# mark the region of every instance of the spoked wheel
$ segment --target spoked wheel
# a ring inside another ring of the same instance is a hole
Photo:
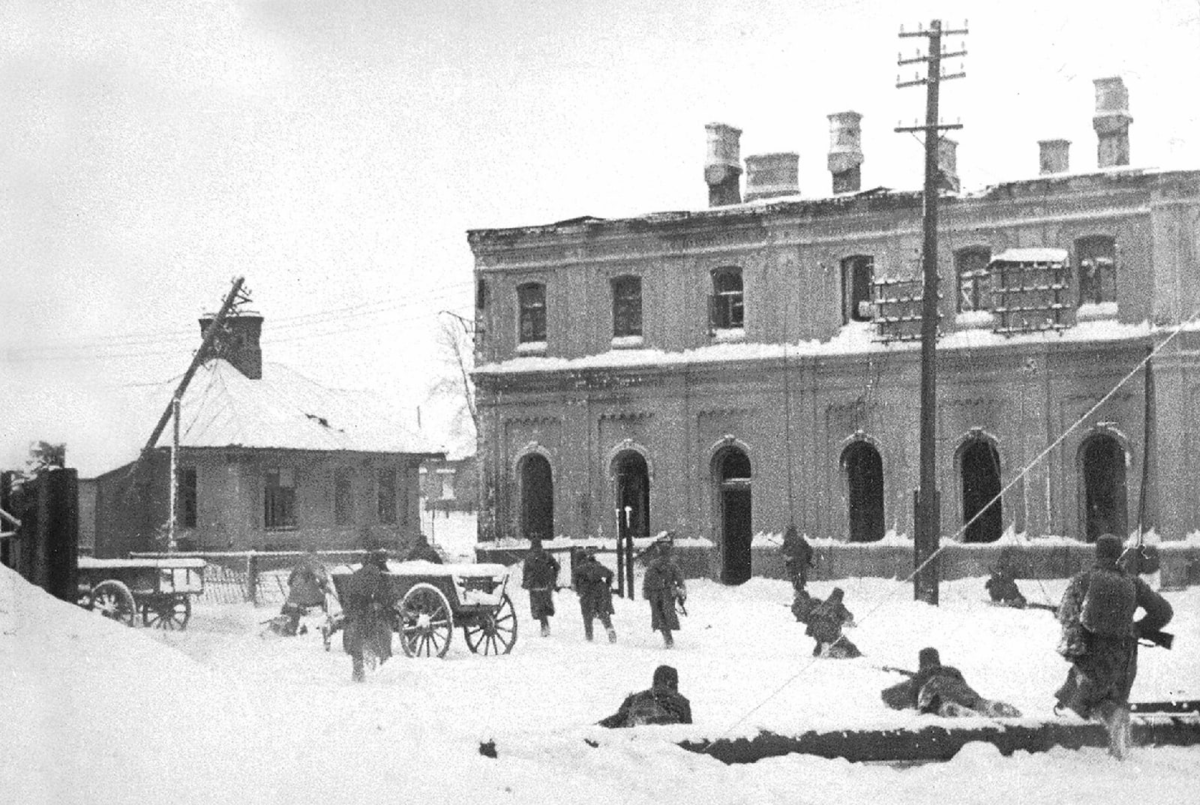
[[[164,599],[144,608],[143,617],[144,625],[165,630],[181,630],[185,629],[190,618],[191,612],[190,598],[186,596]]]
[[[92,602],[91,609],[105,617],[133,627],[137,611],[133,594],[123,582],[116,580],[106,580],[92,588],[91,597]]]
[[[493,612],[482,613],[471,623],[464,627],[464,633],[468,646],[473,653],[481,653],[486,656],[509,653],[517,640],[518,632],[518,623],[511,599],[505,594],[499,607]]]
[[[411,588],[397,606],[401,647],[407,657],[444,657],[451,642],[454,626],[453,614],[449,602],[440,590],[428,583],[418,583]]]

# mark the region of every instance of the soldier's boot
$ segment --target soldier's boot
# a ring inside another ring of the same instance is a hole
[[[608,639],[610,643],[615,643],[617,639],[617,635],[613,627],[609,626],[607,630]]]
[[[593,632],[593,628],[591,624],[585,624],[585,638],[587,642],[592,642],[594,638]]]
[[[1103,719],[1109,738],[1109,753],[1120,761],[1127,758],[1130,746],[1130,717],[1128,707],[1118,705],[1105,715]]]
[[[365,681],[364,663],[361,656],[353,656],[352,675],[352,682],[361,682]]]
[[[666,648],[672,648],[674,644],[673,637],[669,629],[663,629],[662,632],[664,640],[664,644]]]
[[[541,621],[541,636],[546,637],[550,636],[550,627],[548,619],[543,618]]]

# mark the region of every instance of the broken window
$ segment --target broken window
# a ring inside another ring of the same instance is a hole
[[[197,524],[197,507],[198,503],[197,480],[197,472],[195,468],[179,468],[177,472],[177,499],[176,522],[179,527],[186,528],[195,528]]]
[[[715,270],[712,274],[713,294],[710,298],[710,325],[712,329],[735,329],[744,327],[744,299],[742,273],[739,267],[726,267]]]
[[[959,291],[957,307],[957,312],[986,311],[991,309],[990,275],[988,268],[992,253],[988,247],[971,247],[955,252],[955,265]]]
[[[642,305],[641,278],[636,276],[625,276],[612,279],[613,319],[613,337],[642,336]]]
[[[857,255],[842,260],[841,267],[843,302],[843,323],[853,321],[869,321],[873,318],[872,301],[873,269],[873,256]]]
[[[346,468],[340,468],[335,471],[334,480],[334,520],[336,525],[348,525],[354,523],[354,510],[352,488],[351,471]]]
[[[519,315],[519,343],[545,342],[546,338],[546,316],[545,285],[538,283],[528,283],[518,287]]]
[[[1102,235],[1081,238],[1076,241],[1075,250],[1078,269],[1079,304],[1098,304],[1116,302],[1116,250],[1114,238]]]
[[[377,484],[378,488],[377,503],[378,521],[382,524],[395,524],[397,520],[397,473],[395,469],[379,469],[377,475]]]
[[[268,529],[280,529],[295,528],[297,524],[295,512],[295,483],[294,470],[290,468],[272,468],[265,471],[264,488],[264,526]]]

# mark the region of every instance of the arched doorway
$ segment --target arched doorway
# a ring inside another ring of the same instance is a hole
[[[751,464],[746,454],[740,448],[730,447],[719,453],[714,459],[714,469],[718,488],[721,532],[720,539],[723,557],[721,579],[725,584],[741,584],[751,577],[752,504],[751,487]]]
[[[552,539],[554,530],[554,496],[551,466],[546,457],[537,453],[531,453],[521,460],[519,472],[521,504],[521,535],[526,538]]]
[[[1080,453],[1080,467],[1083,490],[1083,501],[1084,533],[1088,542],[1094,542],[1099,535],[1106,533],[1114,534],[1124,539],[1127,535],[1126,453],[1119,441],[1109,434],[1095,434],[1084,441]]]
[[[627,513],[629,534],[634,537],[650,536],[650,486],[648,465],[644,457],[637,450],[627,450],[620,453],[613,461],[613,472],[615,479],[615,499],[618,512]]]
[[[842,462],[846,475],[848,506],[849,538],[850,542],[873,542],[881,540],[884,535],[884,500],[882,459],[877,449],[869,442],[859,440],[847,447],[843,453]]]
[[[1002,488],[999,455],[992,442],[984,438],[974,438],[961,448],[960,457],[963,522],[971,524],[965,529],[964,542],[984,543],[997,541],[1002,533],[1002,501],[997,498]]]

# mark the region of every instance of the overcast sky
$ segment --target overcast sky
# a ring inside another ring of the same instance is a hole
[[[898,39],[897,32],[938,17],[955,26],[968,19],[966,73],[942,89],[943,118],[963,122],[957,163],[966,190],[1037,174],[1037,139],[1070,138],[1075,171],[1095,166],[1094,78],[1121,74],[1130,92],[1132,164],[1200,169],[1200,0],[1047,3],[1043,0],[951,3],[759,0],[364,2],[201,2],[197,0],[37,0],[3,3],[0,50],[0,465],[7,466],[36,438],[71,441],[121,425],[107,386],[156,382],[183,372],[198,341],[197,314],[217,307],[234,275],[243,275],[265,322],[264,359],[284,362],[329,386],[372,388],[405,409],[419,405],[436,362],[432,337],[440,309],[471,315],[472,262],[466,230],[546,223],[587,214],[608,218],[706,206],[704,123],[721,120],[744,129],[741,154],[798,151],[802,194],[829,195],[827,114],[852,109],[863,114],[863,185],[918,189],[922,162],[919,142],[892,129],[924,115],[923,90],[896,88],[898,50],[910,56],[924,40]]]

